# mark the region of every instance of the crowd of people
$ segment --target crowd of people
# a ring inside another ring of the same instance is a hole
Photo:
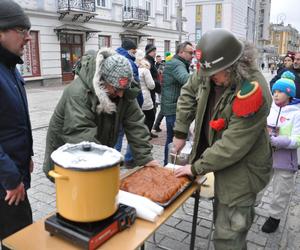
[[[294,176],[298,169],[297,160],[297,149],[300,145],[300,108],[298,99],[300,95],[300,52],[293,56],[287,55],[284,61],[284,66],[271,81],[269,86],[257,65],[255,49],[252,44],[238,40],[234,34],[224,29],[214,29],[203,34],[196,47],[188,41],[178,44],[174,55],[169,54],[162,56],[156,54],[156,47],[152,44],[147,44],[143,50],[138,50],[137,44],[129,39],[124,39],[118,49],[105,48],[93,53],[86,53],[74,67],[75,79],[65,88],[52,116],[47,133],[45,155],[43,169],[48,178],[53,181],[48,175],[49,170],[54,169],[50,154],[65,143],[78,143],[82,141],[91,141],[121,150],[124,134],[127,138],[128,146],[125,158],[125,167],[130,168],[137,166],[161,166],[153,157],[151,139],[159,136],[153,132],[166,131],[164,166],[168,163],[169,148],[176,155],[183,149],[189,134],[191,124],[195,121],[193,146],[188,164],[177,169],[174,174],[179,177],[185,175],[195,176],[213,172],[215,176],[214,219],[215,231],[213,236],[215,249],[246,249],[246,237],[254,218],[254,210],[257,194],[266,187],[272,176],[274,180],[270,216],[262,227],[263,232],[270,233],[276,231],[288,203],[289,197],[294,187]],[[21,64],[25,45],[31,38],[29,31],[31,26],[29,18],[16,2],[4,0],[0,2],[0,112],[1,116],[0,131],[0,240],[32,223],[32,214],[26,191],[30,188],[30,176],[33,169],[32,154],[33,156],[31,127],[23,79],[16,68],[16,64]],[[161,120],[165,118],[166,129],[162,129]],[[190,73],[192,59],[196,64]],[[157,103],[162,104],[158,114]]]

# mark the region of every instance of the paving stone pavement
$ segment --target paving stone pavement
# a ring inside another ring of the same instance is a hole
[[[51,88],[39,87],[31,87],[27,89],[34,141],[34,159],[35,167],[32,176],[32,187],[28,192],[33,211],[33,216],[35,221],[42,218],[48,214],[55,211],[55,187],[45,176],[42,170],[42,165],[45,146],[45,141],[48,123],[57,102],[62,94],[63,86]],[[287,216],[281,221],[278,231],[272,234],[264,234],[260,229],[268,215],[268,208],[270,201],[271,187],[267,188],[260,204],[256,209],[256,214],[255,219],[247,238],[249,250],[269,250],[286,249],[293,250],[300,249],[300,180],[299,173],[296,177],[296,183],[294,193],[291,198],[290,207]],[[180,250],[189,249],[190,234],[191,228],[192,216],[188,215],[180,208],[174,214],[156,233],[156,240],[163,246],[176,250]],[[210,222],[203,219],[198,219],[195,248],[200,250],[205,249],[208,239]],[[163,154],[166,129],[164,122],[160,127],[164,130],[159,133],[159,137],[152,140],[154,157],[161,163],[163,162]],[[201,199],[199,207],[199,214],[208,218],[212,218],[212,208],[211,203]],[[146,243],[146,250],[159,249],[154,243],[153,239],[151,236]],[[186,210],[191,212],[193,207],[193,199],[191,198],[186,201]],[[271,76],[266,72],[265,77],[269,80]],[[122,169],[122,174],[127,170]],[[124,138],[124,150],[126,141]],[[212,243],[210,249],[214,249]]]

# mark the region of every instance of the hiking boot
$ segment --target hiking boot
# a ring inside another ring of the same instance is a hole
[[[261,229],[263,232],[267,233],[271,233],[275,232],[279,225],[280,221],[279,219],[274,219],[276,218],[269,217],[264,224]]]

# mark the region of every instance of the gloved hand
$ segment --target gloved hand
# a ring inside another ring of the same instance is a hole
[[[280,148],[287,148],[291,141],[287,136],[271,136],[270,139],[271,145],[279,149]]]

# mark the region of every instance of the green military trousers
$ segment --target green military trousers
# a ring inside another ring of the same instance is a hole
[[[215,250],[242,250],[247,249],[246,240],[247,233],[251,226],[254,218],[254,208],[253,206],[255,199],[252,201],[248,201],[246,206],[237,205],[232,207],[227,206],[229,205],[222,204],[217,201],[214,202],[214,219],[215,223],[214,242]],[[251,203],[253,205],[247,205]]]

